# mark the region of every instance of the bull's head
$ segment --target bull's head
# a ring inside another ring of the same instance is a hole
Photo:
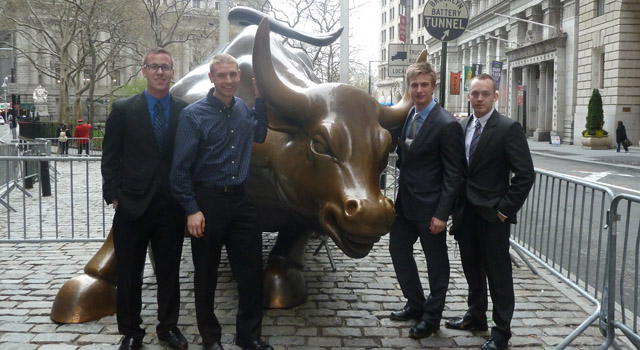
[[[267,20],[263,20],[256,33],[253,52],[253,73],[263,94],[269,103],[269,123],[271,129],[282,133],[286,139],[277,156],[271,158],[273,175],[280,197],[303,218],[320,221],[314,226],[329,235],[348,256],[356,258],[366,256],[374,244],[389,230],[394,218],[393,202],[381,193],[379,187],[379,176],[387,164],[388,154],[392,149],[391,134],[383,127],[399,124],[406,116],[411,104],[408,95],[395,107],[384,107],[363,91],[352,86],[343,84],[316,84],[303,88],[286,85],[278,76],[273,66]]]

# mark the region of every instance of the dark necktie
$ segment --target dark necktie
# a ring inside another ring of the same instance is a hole
[[[162,105],[158,100],[154,107],[155,114],[153,127],[156,138],[159,148],[163,151],[165,143],[165,126],[166,118],[164,110]]]
[[[411,124],[409,132],[407,138],[412,139],[414,139],[417,130],[417,126],[419,118],[419,114],[417,113],[416,113]]]
[[[469,164],[471,164],[472,158],[476,148],[482,132],[482,126],[478,119],[474,117],[475,123],[475,128],[470,145],[469,150]]]

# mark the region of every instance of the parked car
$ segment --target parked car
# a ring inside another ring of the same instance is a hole
[[[3,116],[0,116],[0,125],[4,125],[5,124],[5,120]]]

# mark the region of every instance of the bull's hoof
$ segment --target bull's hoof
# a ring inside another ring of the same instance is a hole
[[[114,314],[116,311],[116,287],[107,281],[84,274],[76,277],[66,282],[58,292],[52,306],[51,315],[52,320],[59,323],[82,323],[98,319],[102,317]]]
[[[272,309],[291,308],[305,303],[307,299],[307,287],[300,267],[293,266],[282,259],[271,257],[269,264],[263,273],[264,287],[264,303],[265,307]]]

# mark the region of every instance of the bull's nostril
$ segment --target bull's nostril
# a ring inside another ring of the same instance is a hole
[[[353,216],[357,214],[360,208],[359,200],[355,200],[351,199],[352,200],[347,200],[344,205],[345,209],[345,212],[347,216]]]

